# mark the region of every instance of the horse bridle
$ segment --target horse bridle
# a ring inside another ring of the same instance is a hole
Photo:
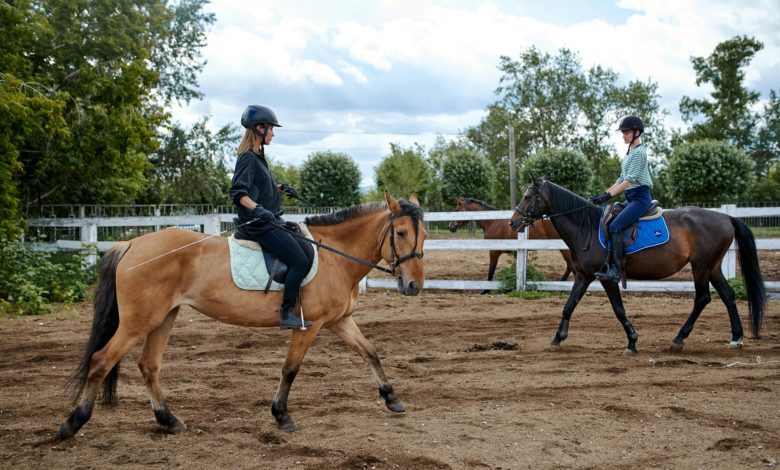
[[[394,226],[395,214],[391,213],[389,218],[389,222],[387,228],[384,232],[379,248],[380,255],[389,230],[390,248],[390,264],[391,270],[381,269],[386,272],[387,272],[396,277],[395,272],[396,268],[406,261],[416,258],[422,259],[424,255],[423,251],[418,252],[417,250],[419,234],[419,227],[415,224],[415,243],[411,252],[403,257],[398,256],[398,255],[395,243],[395,231]]]

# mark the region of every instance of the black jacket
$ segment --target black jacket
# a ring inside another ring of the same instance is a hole
[[[237,209],[239,221],[247,221],[253,218],[251,210],[241,205],[239,201],[243,196],[247,196],[259,205],[275,214],[281,210],[281,197],[275,181],[265,160],[262,156],[250,150],[240,155],[237,160],[230,191],[230,196]]]

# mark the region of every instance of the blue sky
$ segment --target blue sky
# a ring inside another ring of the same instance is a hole
[[[373,183],[374,169],[389,150],[389,143],[432,145],[438,134],[450,139],[463,129],[478,123],[488,105],[496,100],[494,93],[500,75],[497,69],[500,54],[514,57],[532,45],[553,55],[563,46],[579,53],[584,68],[597,64],[614,69],[624,81],[637,80],[658,82],[662,106],[671,113],[667,126],[681,127],[677,106],[682,96],[705,97],[710,90],[696,87],[689,56],[708,56],[719,42],[741,35],[754,36],[765,44],[747,71],[747,85],[766,96],[770,88],[780,89],[780,0],[732,1],[727,0],[511,1],[324,1],[248,1],[214,0],[207,8],[216,14],[217,22],[210,28],[204,54],[208,62],[199,80],[205,99],[174,109],[174,117],[187,125],[208,115],[214,128],[230,122],[237,123],[246,104],[264,104],[274,109],[283,127],[268,150],[273,159],[298,166],[313,151],[330,150],[348,153],[359,165],[365,185]]]

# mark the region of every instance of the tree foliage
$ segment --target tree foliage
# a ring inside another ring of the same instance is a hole
[[[493,172],[486,160],[475,151],[463,148],[454,148],[447,154],[443,163],[442,180],[442,194],[445,201],[451,201],[457,196],[474,198],[491,201],[491,191],[493,180]]]
[[[524,173],[530,173],[537,177],[546,176],[551,181],[573,192],[583,196],[587,195],[591,190],[590,186],[592,175],[589,162],[580,151],[557,149],[547,149],[539,152],[525,161]]]
[[[733,201],[745,192],[754,179],[753,170],[754,163],[739,149],[725,141],[707,140],[701,140],[677,146],[670,160],[667,181],[671,195],[676,203],[695,203]]]
[[[7,168],[0,176],[0,184],[15,187],[4,190],[0,217],[12,216],[15,202],[24,211],[32,205],[47,203],[130,203],[145,189],[144,174],[150,169],[148,158],[158,147],[158,130],[170,117],[163,107],[174,99],[186,101],[199,95],[195,77],[204,65],[198,56],[205,41],[205,27],[214,21],[214,15],[202,12],[206,0],[125,0],[85,2],[77,0],[22,0],[0,3],[0,29],[4,33],[0,45],[0,121],[0,145]]]
[[[360,202],[359,186],[361,179],[360,171],[356,163],[347,154],[327,151],[313,153],[305,160],[300,169],[301,187],[301,196],[317,206],[341,207],[353,205]]]
[[[390,143],[390,154],[384,157],[375,171],[376,188],[380,191],[387,191],[395,195],[401,195],[405,197],[413,193],[417,195],[420,200],[424,203],[427,199],[431,175],[431,170],[424,157],[425,149],[419,145],[405,148],[396,143]]]
[[[266,155],[272,175],[278,184],[287,184],[298,190],[301,188],[301,179],[299,169],[295,166],[282,163],[277,161],[269,155]],[[283,205],[288,206],[296,206],[301,205],[299,200],[283,196]]]

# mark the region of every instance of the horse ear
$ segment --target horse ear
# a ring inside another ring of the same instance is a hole
[[[401,212],[401,208],[399,203],[398,202],[389,192],[385,191],[385,198],[387,202],[389,210],[392,212],[390,213],[396,213],[396,214]]]
[[[411,193],[408,199],[409,201],[410,202],[418,206],[420,206],[420,203],[418,198],[416,194],[415,193]]]
[[[456,196],[455,201],[456,199],[456,204],[461,204],[463,200],[464,199],[460,196]]]
[[[530,179],[532,183],[536,183],[536,178],[529,170],[528,174]]]

